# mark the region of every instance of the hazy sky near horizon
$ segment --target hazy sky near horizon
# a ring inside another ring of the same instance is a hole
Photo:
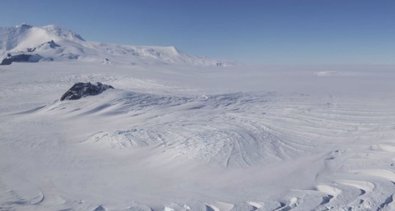
[[[187,0],[51,0],[2,0],[0,11],[0,26],[11,26],[24,23],[35,25],[44,25],[53,24],[68,28],[80,34],[87,40],[125,44],[142,45],[173,45],[190,54],[235,60],[246,62],[270,64],[395,64],[395,0],[244,0],[201,0],[197,1]]]

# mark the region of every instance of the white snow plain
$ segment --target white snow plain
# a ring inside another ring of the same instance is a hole
[[[93,211],[114,210],[216,211],[291,210],[394,210],[395,170],[395,68],[390,66],[368,66],[296,67],[262,66],[205,67],[190,65],[127,65],[80,62],[42,62],[34,64],[20,63],[0,67],[0,210],[89,210]],[[76,82],[104,82],[116,87],[101,94],[72,101],[59,101],[60,96]]]

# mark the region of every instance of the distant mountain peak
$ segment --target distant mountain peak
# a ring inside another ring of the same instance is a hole
[[[46,30],[50,33],[53,33],[59,36],[61,36],[72,39],[77,39],[83,41],[85,41],[85,39],[80,35],[70,30],[60,27],[56,25],[47,25],[42,27],[40,27]]]
[[[33,27],[34,26],[24,23],[21,24],[16,26],[16,28],[18,28],[29,29]]]

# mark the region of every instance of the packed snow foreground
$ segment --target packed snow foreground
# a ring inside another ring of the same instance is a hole
[[[395,70],[392,66],[283,67],[217,66],[217,61],[179,54],[167,61],[168,49],[158,57],[144,55],[135,47],[123,47],[108,44],[91,44],[100,47],[84,48],[77,58],[39,49],[38,45],[52,40],[66,52],[72,52],[76,43],[91,43],[72,33],[68,34],[55,27],[20,27],[3,29],[2,38],[2,55],[21,53],[28,54],[27,48],[32,48],[43,58],[54,58],[31,63],[14,62],[0,67],[0,210],[86,210],[90,211],[117,210],[213,211],[296,210],[394,210],[395,173]],[[97,85],[100,90],[89,96],[72,89],[71,93],[82,95],[77,98],[71,97],[59,100],[77,82],[79,87]],[[110,52],[117,52],[123,48],[136,50],[137,54],[121,56],[117,53],[103,53],[103,48]],[[29,32],[23,35],[9,35],[12,30]],[[69,38],[76,39],[75,43],[68,45]],[[104,57],[113,62],[103,62]],[[161,47],[149,47],[156,50]]]

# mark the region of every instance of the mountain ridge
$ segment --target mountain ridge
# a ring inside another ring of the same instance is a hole
[[[25,55],[29,58],[29,55],[38,55],[41,59],[38,61],[71,61],[94,62],[109,64],[109,63],[130,65],[141,64],[181,64],[211,66],[223,66],[228,65],[219,60],[189,55],[179,50],[174,46],[147,46],[129,45],[97,42],[85,40],[81,35],[70,30],[59,27],[55,25],[38,26],[34,26],[26,24],[22,24],[14,27],[0,27],[0,58],[12,60],[11,56]]]

